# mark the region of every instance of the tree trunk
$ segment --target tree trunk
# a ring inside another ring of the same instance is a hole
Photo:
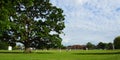
[[[25,48],[24,53],[31,53],[32,51],[32,50],[29,45],[29,43],[25,42],[27,43],[24,43]]]
[[[29,47],[25,47],[24,53],[31,53],[32,51],[33,50]]]

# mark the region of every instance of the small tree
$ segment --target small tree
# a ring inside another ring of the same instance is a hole
[[[95,45],[90,42],[89,41],[86,45],[87,48],[90,49],[95,49]]]
[[[114,45],[115,49],[120,49],[120,36],[119,36],[115,38],[114,41]]]
[[[107,45],[106,43],[100,42],[99,44],[98,42],[97,48],[100,49],[106,49]]]
[[[113,50],[113,44],[112,43],[108,43],[107,45],[107,49],[111,50],[112,48]]]

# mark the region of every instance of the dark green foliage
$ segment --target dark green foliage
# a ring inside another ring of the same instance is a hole
[[[0,50],[7,50],[8,46],[8,44],[6,42],[0,41]]]
[[[89,41],[86,45],[87,48],[90,49],[104,49],[111,50],[115,47],[113,47],[113,43],[106,43],[100,42],[96,45],[95,45],[90,42]]]
[[[108,43],[107,45],[107,49],[111,50],[112,48],[113,50],[113,43]]]
[[[99,44],[98,42],[97,48],[100,49],[106,49],[107,44],[102,42],[100,42]]]
[[[95,49],[95,45],[90,42],[89,41],[86,45],[87,48],[90,49]]]
[[[115,38],[114,41],[114,45],[115,49],[120,49],[120,36],[119,36]]]

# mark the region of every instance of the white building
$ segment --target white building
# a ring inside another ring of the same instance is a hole
[[[12,50],[12,46],[8,46],[8,50],[11,51]]]

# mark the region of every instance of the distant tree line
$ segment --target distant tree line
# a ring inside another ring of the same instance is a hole
[[[109,50],[114,49],[113,43],[106,43],[100,42],[96,45],[95,45],[90,42],[89,41],[86,45],[87,48],[90,49],[101,49],[105,50],[105,49]]]
[[[90,50],[97,49],[103,50],[107,50],[120,49],[120,36],[116,37],[113,42],[114,43],[109,42],[109,43],[100,42],[97,44],[96,45],[90,42],[89,42],[85,45],[74,45],[65,47],[65,46],[62,48],[66,49],[64,48],[69,49],[86,49]]]
[[[92,42],[89,42],[85,45],[78,45],[80,44],[76,45],[70,45],[65,47],[64,45],[63,49],[74,49],[72,50],[76,49],[74,50],[78,49],[87,50],[92,50],[96,49],[101,50],[110,50],[114,49],[114,47],[113,43],[106,43],[100,42],[96,45],[91,43]]]

